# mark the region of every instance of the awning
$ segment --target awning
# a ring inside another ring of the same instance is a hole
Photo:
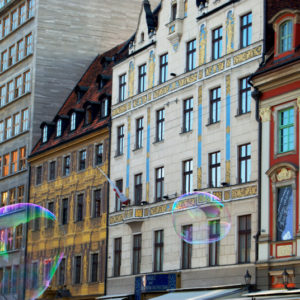
[[[199,291],[181,292],[174,292],[170,293],[157,297],[156,297],[152,299],[161,300],[192,300],[207,299],[205,300],[212,299],[224,299],[228,296],[239,293],[243,290],[239,288],[235,288],[233,289],[226,289],[206,290]]]

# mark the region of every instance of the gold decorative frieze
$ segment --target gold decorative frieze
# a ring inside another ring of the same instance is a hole
[[[232,199],[234,199],[246,197],[253,196],[257,194],[257,186],[255,185],[246,187],[243,188],[233,189],[231,193]]]
[[[125,210],[124,215],[124,219],[128,219],[133,217],[133,209],[128,209],[130,210]]]
[[[125,112],[130,109],[131,109],[131,102],[127,102],[129,103],[126,103],[112,110],[112,116],[115,116]]]
[[[122,223],[121,222],[123,221],[124,217],[123,212],[122,214],[111,216],[110,217],[110,224]]]
[[[271,111],[270,107],[263,107],[265,108],[260,108],[259,115],[260,113],[260,117],[262,121],[263,122],[269,122],[271,118]]]
[[[231,65],[231,58],[230,58],[226,60],[226,68],[229,68]]]
[[[225,61],[222,61],[218,63],[208,67],[205,70],[205,76],[209,76],[221,71],[224,70],[225,65]]]
[[[261,55],[262,50],[262,46],[260,45],[254,48],[239,54],[233,57],[233,61],[234,65],[244,62],[254,57]]]
[[[139,218],[142,217],[143,217],[143,209],[136,209],[135,212],[135,217]]]
[[[202,103],[202,86],[199,86],[198,89],[198,105],[201,105]]]
[[[214,190],[213,195],[217,197],[221,200],[222,200],[222,192],[219,192],[215,191]]]
[[[146,103],[147,101],[147,95],[145,95],[145,96],[137,98],[138,99],[133,100],[133,108],[134,108],[141,105]]]
[[[202,171],[201,167],[198,168],[198,172],[197,176],[198,174],[197,179],[197,188],[200,189],[201,189],[202,185]]]

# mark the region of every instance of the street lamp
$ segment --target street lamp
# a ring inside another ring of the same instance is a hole
[[[246,273],[244,276],[246,287],[248,288],[248,292],[252,291],[251,290],[251,277],[252,277],[249,272],[247,268]]]
[[[289,275],[287,271],[286,272],[286,268],[285,268],[282,274],[283,282],[285,288],[288,289],[288,277]]]

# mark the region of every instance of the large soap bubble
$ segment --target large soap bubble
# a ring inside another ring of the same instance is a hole
[[[173,223],[175,231],[179,237],[189,244],[207,244],[216,242],[224,238],[229,233],[231,226],[231,218],[228,210],[224,203],[217,197],[211,194],[197,191],[198,192],[184,194],[176,199],[173,205],[172,211]]]
[[[49,228],[53,228],[55,226],[56,218],[54,214],[45,208],[36,204],[26,203],[18,203],[20,204],[8,205],[0,208],[0,255],[8,262],[11,248],[11,239],[14,228],[30,222],[37,222]],[[23,270],[19,275],[19,279],[25,279],[26,294],[25,299],[35,299],[41,296],[49,286],[58,267],[63,257],[64,253],[58,249],[56,252],[51,251],[51,256],[47,251],[43,251],[44,255],[38,256],[27,252],[27,256],[25,260],[25,265]],[[39,248],[39,239],[36,244],[31,240],[31,252],[33,252],[35,248]],[[11,282],[6,289],[8,293],[16,287],[11,287]],[[0,284],[3,285],[2,281]]]

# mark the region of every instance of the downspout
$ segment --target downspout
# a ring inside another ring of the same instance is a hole
[[[106,224],[106,251],[105,268],[104,287],[104,295],[108,294],[107,293],[107,277],[108,271],[107,273],[108,261],[108,244],[109,238],[108,240],[109,234],[109,189],[109,184],[107,184],[107,199]],[[108,123],[109,138],[108,153],[108,173],[107,175],[109,179],[110,177],[110,165],[111,145],[111,118],[110,116]]]

